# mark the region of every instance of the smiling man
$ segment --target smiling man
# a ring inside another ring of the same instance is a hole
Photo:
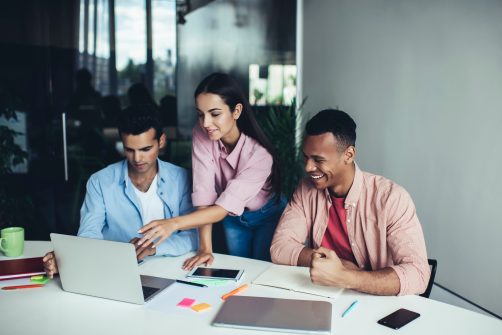
[[[153,220],[171,218],[192,212],[190,176],[185,169],[158,159],[160,150],[165,146],[166,138],[162,131],[161,123],[154,111],[150,111],[147,106],[126,108],[121,114],[118,121],[118,129],[123,145],[126,159],[102,169],[91,176],[87,184],[87,191],[81,210],[81,218],[78,236],[134,243],[138,260],[151,255],[178,256],[194,250],[199,246],[196,229],[175,232],[156,248],[140,246],[136,243],[142,235],[138,234],[139,229]],[[49,276],[57,272],[54,255],[50,253],[44,257],[44,265]]]
[[[356,125],[353,119],[343,111],[328,109],[320,112],[307,123],[303,149],[307,178],[301,182],[285,210],[276,230],[271,247],[271,256],[274,263],[310,267],[311,280],[315,284],[340,287],[378,295],[396,295],[419,294],[425,291],[430,275],[423,232],[411,197],[402,187],[383,177],[361,171],[355,162]]]

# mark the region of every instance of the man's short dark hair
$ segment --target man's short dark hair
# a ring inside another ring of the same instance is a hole
[[[310,136],[315,135],[319,135],[330,132],[335,136],[339,145],[339,150],[342,151],[351,146],[355,146],[356,136],[356,124],[352,118],[348,114],[343,111],[335,109],[325,109],[318,113],[307,122],[306,127],[306,135]]]
[[[142,134],[152,128],[155,130],[156,139],[159,140],[162,134],[162,126],[157,112],[146,105],[144,106],[131,106],[127,107],[121,112],[117,123],[119,135],[125,134],[136,135]]]

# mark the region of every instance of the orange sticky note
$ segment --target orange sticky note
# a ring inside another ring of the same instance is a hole
[[[210,305],[206,303],[201,303],[196,305],[195,305],[191,307],[191,309],[197,312],[201,312],[207,310],[211,308],[211,305]]]

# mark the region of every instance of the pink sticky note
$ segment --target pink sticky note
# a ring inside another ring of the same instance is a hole
[[[177,305],[177,306],[187,308],[191,306],[195,301],[195,299],[185,298],[184,299],[180,301]]]

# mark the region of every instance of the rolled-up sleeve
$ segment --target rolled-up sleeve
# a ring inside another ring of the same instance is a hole
[[[193,206],[197,207],[213,205],[218,197],[215,186],[215,176],[217,167],[212,154],[211,153],[211,144],[204,140],[202,130],[197,126],[193,128],[192,136],[192,159],[193,181],[193,192],[191,195]]]
[[[388,211],[389,223],[387,227],[387,241],[388,245],[394,265],[391,266],[398,275],[400,282],[400,290],[398,295],[420,294],[424,292],[427,286],[430,275],[430,269],[428,264],[425,241],[421,225],[416,214],[416,210],[412,200],[408,193],[404,189],[400,188],[390,195]]]
[[[249,158],[244,166],[239,168],[234,178],[228,182],[224,190],[214,203],[222,207],[231,214],[239,216],[244,212],[245,207],[249,200],[255,197],[265,185],[271,173],[273,160],[270,154],[263,147],[258,147]]]
[[[270,250],[271,254],[271,258],[273,263],[289,265],[297,265],[300,253],[308,241],[311,224],[305,203],[304,184],[302,183],[294,193],[292,198],[285,209],[279,221],[278,225],[274,234]]]

